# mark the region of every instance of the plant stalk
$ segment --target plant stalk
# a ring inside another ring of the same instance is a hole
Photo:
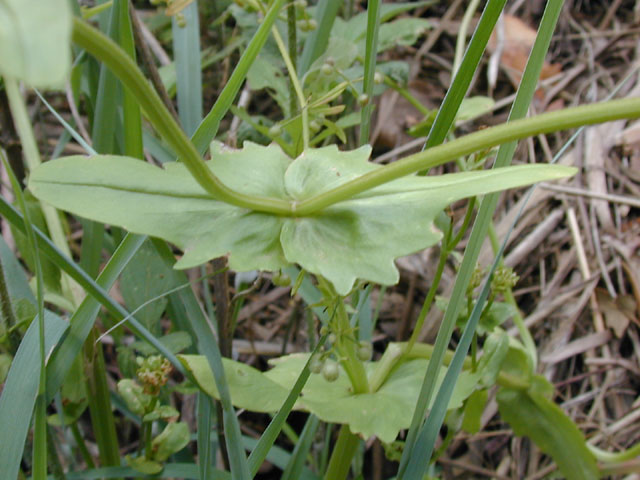
[[[516,120],[500,125],[475,132],[447,143],[436,146],[409,156],[359,177],[328,191],[294,205],[294,216],[306,216],[378,186],[427,168],[431,168],[448,162],[459,157],[531,136],[620,119],[640,118],[640,98],[626,98],[551,112],[524,119]]]
[[[338,439],[334,447],[324,479],[325,480],[342,480],[346,478],[349,472],[351,461],[359,445],[359,437],[351,432],[347,424],[343,424],[340,429]]]
[[[137,99],[152,125],[175,151],[198,183],[215,198],[227,203],[258,211],[264,211],[281,215],[289,215],[291,210],[288,202],[280,199],[261,197],[255,197],[236,192],[225,185],[215,176],[202,159],[198,151],[165,107],[162,101],[133,61],[120,47],[109,38],[82,20],[74,18],[72,38],[74,42],[105,63]]]

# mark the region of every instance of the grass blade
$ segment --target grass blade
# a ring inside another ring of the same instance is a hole
[[[366,104],[362,107],[361,118],[359,144],[363,145],[368,143],[369,139],[371,116],[374,104],[370,101],[373,95],[374,77],[376,65],[378,40],[378,34],[380,23],[380,0],[369,0],[367,7],[367,13],[368,17],[367,21],[366,44],[364,67],[363,94],[366,95]]]
[[[7,479],[13,479],[18,478],[18,472],[33,411],[38,391],[40,371],[39,340],[39,328],[37,319],[31,323],[14,358],[0,398],[0,431],[4,432],[0,437],[0,478]],[[49,311],[45,311],[44,317],[47,327],[45,334],[45,352],[50,353],[57,343],[68,326],[67,322]]]
[[[413,450],[418,427],[433,393],[433,382],[428,380],[433,364],[433,371],[440,367],[465,295],[466,289],[473,271],[483,242],[488,230],[499,195],[491,194],[485,196],[478,212],[452,293],[436,342],[420,396],[420,403],[416,408],[412,425],[413,434],[410,453],[405,447],[401,464],[401,474],[408,463],[411,456],[417,452]],[[509,120],[514,120],[525,116],[534,93],[544,60],[557,19],[562,8],[562,2],[548,2],[539,31],[510,115]],[[510,165],[517,142],[511,142],[500,147],[494,168]],[[439,430],[439,426],[431,426]]]
[[[50,401],[60,387],[74,360],[80,351],[92,328],[100,308],[98,300],[91,296],[87,296],[72,316],[70,320],[70,329],[64,340],[54,352],[47,368],[47,396]],[[111,258],[98,277],[96,283],[107,292],[145,240],[145,236],[134,235],[129,233],[125,237]]]
[[[198,2],[194,1],[181,11],[187,24],[180,26],[174,15],[172,19],[173,47],[175,68],[177,76],[176,81],[177,90],[178,112],[181,124],[187,135],[193,135],[202,119],[202,93],[201,70],[200,37],[198,10]]]
[[[330,34],[335,18],[340,7],[343,2],[336,0],[319,0],[316,9],[315,19],[318,26],[307,38],[305,42],[298,67],[298,75],[302,78],[314,61],[325,51],[328,44]]]
[[[122,104],[123,114],[124,153],[128,156],[143,159],[142,126],[140,108],[135,97],[126,87],[123,91],[123,100]],[[136,57],[135,43],[129,11],[129,0],[115,0],[113,9],[117,11],[119,30],[119,44],[134,62]]]
[[[193,290],[185,288],[178,291],[176,295],[180,298],[189,319],[191,328],[198,345],[198,351],[206,357],[213,373],[223,410],[223,417],[226,442],[233,480],[247,480],[251,478],[237,418],[231,402],[231,398],[222,363],[222,358],[217,341],[210,324],[195,296]],[[175,258],[166,244],[160,241],[154,241],[157,251],[171,267],[175,262]],[[187,282],[186,274],[179,271],[174,271],[175,280],[176,284],[183,284]]]
[[[424,147],[426,149],[442,143],[451,129],[461,103],[467,92],[478,66],[495,25],[504,7],[506,0],[490,0],[484,10],[459,68],[439,110]]]
[[[177,370],[188,378],[190,378],[189,372],[183,368],[182,364],[172,352],[163,344],[159,341],[123,307],[111,298],[105,290],[99,285],[80,267],[61,252],[46,235],[36,228],[34,228],[37,244],[40,249],[52,262],[73,279],[89,294],[93,296],[118,320],[127,319],[129,328],[139,337],[147,341],[169,360]],[[14,227],[24,233],[25,228],[22,216],[15,208],[2,197],[0,197],[0,214],[6,218]]]
[[[247,47],[217,100],[192,137],[192,141],[199,153],[203,156],[210,144],[217,133],[220,122],[227,112],[240,89],[249,69],[268,38],[272,26],[277,18],[285,0],[275,0],[252,39]]]
[[[295,447],[292,455],[287,465],[281,478],[281,480],[295,480],[299,479],[303,469],[306,458],[312,445],[317,428],[319,424],[319,419],[314,415],[309,415],[299,439]]]
[[[47,436],[46,429],[45,376],[46,356],[45,336],[46,338],[44,311],[44,281],[39,249],[37,247],[33,228],[20,184],[3,152],[0,154],[4,168],[8,174],[14,194],[23,212],[25,222],[27,243],[32,256],[35,267],[36,287],[39,365],[38,366],[38,387],[35,408],[33,451],[33,477],[37,480],[46,478],[47,472]],[[5,85],[9,98],[16,102],[22,103],[17,83],[14,79],[5,77]],[[27,119],[19,114],[15,119],[23,139],[33,139],[33,133]]]
[[[326,334],[319,341],[306,363],[303,369],[282,406],[273,418],[261,436],[257,444],[250,454],[248,461],[252,477],[256,475],[260,466],[266,457],[283,427],[290,412],[291,411],[310,375],[309,365],[313,356],[326,341]]]

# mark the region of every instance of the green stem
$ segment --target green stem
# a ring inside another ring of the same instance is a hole
[[[272,33],[282,56],[289,73],[290,80],[300,105],[302,120],[303,146],[303,150],[308,149],[309,143],[308,109],[302,88],[297,75],[294,63],[287,50],[283,40],[275,25],[272,29]]]
[[[292,3],[287,6],[287,22],[288,44],[288,54],[294,71],[297,71],[297,39],[296,16],[296,10],[295,5]],[[296,87],[294,83],[294,78],[290,76],[289,95],[289,110],[290,108],[289,116],[293,117],[297,108],[296,95]]]
[[[372,100],[378,45],[378,34],[380,22],[380,0],[369,0],[367,3],[367,15],[366,46],[364,65],[364,69],[363,92],[367,99],[366,104],[362,107],[359,143],[361,146],[369,142],[370,125],[373,106]]]
[[[290,215],[291,209],[288,202],[280,199],[250,196],[236,192],[226,186],[215,176],[202,159],[198,151],[165,107],[160,98],[133,61],[117,44],[97,30],[81,20],[74,18],[72,38],[74,42],[105,63],[138,100],[151,124],[181,158],[187,168],[199,184],[210,194],[221,201],[249,209],[283,215]]]
[[[436,272],[427,295],[420,312],[413,331],[408,343],[410,351],[416,342],[421,332],[427,315],[430,310],[438,288],[450,250],[447,248],[443,248],[440,253],[439,263],[438,263]]]
[[[256,211],[286,216],[306,216],[372,188],[418,171],[436,166],[474,152],[535,135],[615,120],[636,118],[640,117],[640,98],[628,98],[551,112],[526,119],[522,119],[479,131],[448,143],[436,146],[410,156],[364,175],[333,189],[298,203],[275,198],[255,197],[235,192],[223,184],[208,168],[193,145],[178,126],[135,64],[115,43],[81,20],[74,19],[73,41],[107,64],[127,88],[135,94],[153,126],[182,158],[183,162],[203,188],[221,201]]]
[[[5,87],[17,133],[20,139],[28,168],[31,172],[42,163],[28,113],[18,86],[18,81],[5,75]],[[60,219],[55,208],[41,201],[41,208],[53,243],[67,256],[72,257]],[[79,295],[75,295],[71,280],[65,275],[61,276],[61,288],[65,298],[77,305],[80,300]]]
[[[16,352],[20,343],[20,336],[18,331],[14,328],[17,323],[13,310],[7,286],[2,260],[0,258],[0,321],[4,323],[4,327],[7,334],[9,353],[13,356]],[[3,161],[5,161],[4,152],[0,149],[0,156],[2,156]],[[5,164],[9,164],[7,160]]]
[[[203,155],[210,143],[217,133],[220,122],[229,109],[243,83],[250,68],[267,39],[270,31],[278,16],[280,11],[286,0],[275,0],[261,22],[260,26],[247,46],[226,84],[215,103],[192,137],[196,150]]]
[[[588,448],[598,461],[609,463],[619,463],[628,461],[640,456],[640,443],[636,443],[635,445],[621,452],[609,452],[587,443]]]
[[[70,428],[75,441],[78,448],[83,459],[86,464],[86,469],[91,469],[95,468],[95,464],[87,447],[78,426],[78,422],[76,421],[71,424]]]
[[[516,301],[513,295],[512,289],[508,288],[504,293],[505,300],[514,307],[514,311],[515,313],[512,319],[514,324],[516,327],[527,353],[532,361],[533,368],[535,369],[538,363],[537,351],[535,343],[529,330],[525,324]],[[493,222],[490,222],[488,232],[494,254],[498,252],[500,248],[500,242]],[[503,261],[501,260],[499,265],[503,265]]]
[[[351,461],[359,445],[359,437],[351,432],[348,425],[344,424],[341,427],[338,438],[333,450],[327,470],[323,480],[342,480],[346,478],[349,472]]]
[[[87,382],[88,398],[88,405],[95,436],[99,451],[102,466],[120,466],[120,455],[113,413],[111,408],[109,388],[107,382],[102,343],[96,343],[97,330],[93,329],[85,343],[85,358],[90,359],[85,366],[85,374]]]
[[[454,76],[462,62],[463,54],[464,56],[465,46],[468,29],[472,19],[476,12],[479,5],[479,0],[472,0],[465,12],[459,28],[456,44],[452,73]]]
[[[363,363],[357,356],[355,345],[357,344],[351,332],[351,328],[348,316],[344,302],[342,298],[338,297],[338,305],[336,315],[338,322],[338,337],[335,345],[340,357],[341,362],[351,382],[354,393],[364,393],[369,392],[369,386],[366,372]]]
[[[388,346],[377,366],[370,379],[370,388],[373,393],[382,386],[398,362],[398,359],[402,358],[406,360],[421,358],[428,360],[432,358],[434,350],[434,346],[429,344],[419,343],[415,343],[409,350],[407,341],[399,343],[391,342]],[[524,389],[528,388],[530,384],[517,377],[501,371],[497,376],[496,383],[507,388]],[[444,353],[442,364],[447,366],[451,363],[455,352],[447,349]],[[473,361],[471,357],[466,357],[464,361],[463,368],[467,371],[473,367]]]
[[[479,131],[409,156],[359,177],[335,188],[294,205],[294,216],[306,216],[365,191],[426,168],[431,168],[448,162],[456,158],[530,136],[620,119],[640,118],[640,98],[626,98],[612,101],[565,109],[507,123]]]

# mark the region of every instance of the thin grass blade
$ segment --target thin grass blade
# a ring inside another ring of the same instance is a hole
[[[359,144],[363,145],[368,143],[370,130],[371,116],[373,109],[373,104],[370,100],[373,94],[375,68],[376,64],[378,44],[378,35],[380,23],[380,0],[370,0],[367,5],[367,15],[366,48],[364,66],[363,95],[367,96],[361,111],[361,118]]]
[[[123,91],[123,100],[122,104],[123,116],[124,153],[128,156],[143,159],[142,128],[141,115],[140,108],[136,99],[132,92],[125,88]],[[129,0],[116,0],[113,7],[116,12],[117,10],[119,30],[119,44],[135,63],[136,58],[136,54],[134,38],[129,10]]]
[[[309,365],[313,356],[324,344],[326,340],[326,334],[319,341],[312,353],[282,406],[269,424],[267,428],[261,436],[257,444],[250,454],[248,461],[252,477],[256,475],[259,468],[270,450],[283,427],[290,412],[291,411],[310,375]]]
[[[440,144],[444,141],[452,126],[460,106],[475,75],[492,32],[507,0],[490,0],[486,5],[460,66],[438,112],[424,147],[426,149]]]
[[[198,11],[198,2],[194,1],[181,11],[184,19],[184,26],[173,15],[172,23],[174,61],[177,75],[176,82],[177,90],[178,112],[181,124],[187,135],[193,135],[202,119],[202,93],[201,70],[200,35]]]
[[[421,391],[419,404],[416,409],[408,438],[412,440],[409,450],[405,447],[400,467],[399,480],[402,476],[412,454],[418,429],[426,412],[426,408],[432,397],[434,386],[433,377],[436,368],[440,367],[465,295],[465,292],[473,271],[483,242],[492,219],[499,195],[490,194],[485,196],[478,212],[452,293],[435,345],[434,350]],[[509,119],[511,121],[525,116],[534,93],[544,60],[563,2],[549,2],[546,7],[536,40],[522,79]],[[516,145],[516,141],[500,146],[494,168],[502,167],[510,164]],[[433,429],[440,426],[428,426]]]
[[[217,100],[192,137],[192,141],[199,153],[204,154],[217,133],[220,122],[229,109],[242,85],[249,69],[268,38],[271,28],[277,18],[285,0],[275,0],[254,36],[247,47]]]
[[[306,39],[300,59],[298,67],[298,75],[302,78],[314,61],[325,51],[329,41],[330,34],[335,18],[340,7],[343,2],[336,0],[319,0],[316,9],[315,19],[318,26]]]
[[[186,288],[177,292],[186,311],[194,337],[198,344],[198,351],[206,357],[213,373],[223,410],[223,418],[226,443],[233,480],[247,480],[251,478],[236,414],[231,402],[231,398],[222,362],[222,358],[216,338],[208,320],[196,298],[192,289]],[[156,249],[169,265],[173,266],[175,259],[171,251],[165,243],[160,241],[153,241]],[[176,284],[183,284],[187,282],[185,274],[179,271],[174,271]]]
[[[26,333],[14,358],[0,397],[0,431],[4,432],[0,437],[0,478],[7,479],[13,479],[18,478],[18,472],[38,392],[40,372],[39,337],[39,327],[37,317],[31,324]],[[44,318],[47,326],[45,333],[45,351],[48,355],[58,342],[68,326],[66,321],[46,310]]]
[[[87,296],[72,316],[70,320],[70,329],[64,340],[54,352],[47,368],[47,396],[50,401],[60,387],[75,358],[80,352],[93,326],[100,308],[98,300],[91,296]],[[146,237],[129,233],[125,237],[98,277],[96,282],[103,290],[108,291],[126,266],[145,241]]]
[[[319,419],[314,415],[310,415],[306,422],[298,442],[295,447],[292,455],[282,475],[281,480],[296,480],[300,478],[306,459],[308,455],[314,439],[315,433],[319,424]]]

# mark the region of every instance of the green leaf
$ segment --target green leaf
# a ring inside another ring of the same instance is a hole
[[[565,477],[570,480],[585,480],[600,478],[595,458],[587,447],[583,434],[565,413],[552,401],[544,395],[531,389],[525,390],[501,388],[497,396],[500,414],[511,426],[516,435],[530,437],[541,450],[552,457]]]
[[[380,27],[378,45],[378,53],[397,46],[408,46],[413,45],[424,32],[431,27],[430,22],[425,19],[419,18],[402,18],[392,22],[383,24]]]
[[[163,469],[162,464],[152,460],[147,459],[143,456],[137,457],[131,457],[130,455],[126,455],[125,458],[127,464],[133,469],[144,474],[154,475],[160,473]]]
[[[35,404],[38,390],[40,371],[39,338],[39,329],[38,322],[34,321],[29,328],[17,351],[10,369],[0,397],[0,431],[12,433],[0,436],[0,478],[17,478],[21,459]],[[47,327],[45,331],[45,352],[48,357],[67,328],[68,323],[49,311],[45,311],[45,319]]]
[[[189,268],[230,252],[229,266],[235,270],[279,270],[295,262],[309,272],[322,275],[333,283],[338,293],[346,295],[358,278],[387,285],[397,283],[399,276],[394,260],[432,245],[440,239],[441,233],[434,228],[433,220],[446,205],[463,198],[572,175],[574,169],[560,166],[528,165],[490,171],[468,172],[430,177],[410,176],[395,180],[333,205],[309,217],[284,217],[252,211],[217,201],[204,191],[182,164],[172,163],[160,168],[130,158],[104,155],[87,158],[73,156],[45,163],[31,174],[29,187],[37,197],[57,207],[94,220],[124,227],[130,231],[163,238],[185,250],[185,254],[176,264],[176,268]],[[297,203],[382,167],[369,162],[370,147],[366,146],[350,152],[340,152],[335,145],[307,151],[294,160],[289,159],[275,144],[265,147],[249,143],[241,150],[231,150],[214,141],[209,167],[225,185],[243,194],[267,196]]]
[[[161,433],[152,440],[153,459],[160,462],[167,460],[169,456],[183,449],[190,442],[190,435],[188,425],[184,422],[178,422],[174,423],[169,423]]]
[[[150,243],[146,241],[134,256],[122,272],[120,283],[120,290],[128,310],[135,313],[136,318],[151,332],[156,335],[160,334],[159,321],[166,307],[168,301],[166,297],[156,298],[164,293],[172,286],[171,270],[158,255]]]
[[[477,433],[481,427],[481,417],[487,401],[488,395],[488,391],[483,389],[481,390],[477,390],[469,397],[465,403],[464,411],[464,415],[461,428],[465,431],[472,434]]]
[[[416,399],[419,393],[420,382],[426,370],[427,360],[415,359],[399,365],[377,392],[354,395],[347,375],[343,371],[335,382],[327,382],[321,374],[310,376],[294,409],[312,412],[324,422],[349,424],[351,430],[367,438],[374,435],[386,442],[393,441],[400,430],[409,427]],[[259,412],[275,412],[280,408],[289,391],[299,376],[310,354],[294,354],[270,361],[274,368],[264,373],[244,364],[227,359],[223,360],[233,404],[237,407]],[[205,358],[198,355],[179,355],[180,359],[193,374],[201,388],[210,395],[218,397],[212,373]],[[459,408],[463,402],[475,389],[481,375],[464,372],[460,377],[448,408]],[[376,362],[367,362],[367,369],[370,373],[376,367]],[[441,368],[440,381],[444,376],[445,368]]]
[[[72,15],[69,0],[48,0],[44,2],[37,0],[0,0],[0,74],[13,77],[35,87],[62,87],[71,68],[71,50],[70,45]]]
[[[44,284],[46,289],[52,292],[60,292],[60,270],[47,258],[45,257],[40,259]],[[48,232],[47,224],[39,202],[29,192],[25,192],[24,199],[32,224],[44,232]],[[32,253],[28,246],[27,237],[14,227],[11,230],[21,257],[32,272],[35,272],[35,266]]]
[[[164,345],[169,350],[174,353],[178,353],[190,347],[192,344],[191,336],[186,332],[182,331],[174,332],[158,338],[158,341]],[[143,340],[139,340],[131,343],[129,347],[141,353],[142,355],[147,356],[160,353],[154,346]]]
[[[120,380],[117,385],[118,392],[125,402],[128,409],[139,416],[143,416],[148,411],[153,399],[152,395],[145,393],[143,387],[136,383],[134,380],[125,378]]]

